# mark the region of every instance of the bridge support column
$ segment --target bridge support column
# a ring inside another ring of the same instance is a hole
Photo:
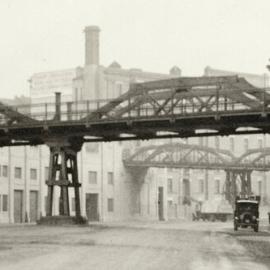
[[[225,194],[225,198],[232,204],[234,204],[235,199],[238,193],[242,195],[250,195],[252,191],[251,190],[251,175],[252,171],[250,170],[237,169],[233,169],[231,170],[225,170],[226,172]],[[238,183],[239,181],[239,185],[237,185],[237,181]],[[239,189],[240,186],[240,191]]]
[[[87,221],[81,217],[80,198],[80,193],[79,189],[81,186],[78,179],[77,154],[80,150],[82,144],[66,142],[58,142],[49,142],[47,143],[50,148],[50,154],[49,175],[48,180],[46,183],[48,187],[48,191],[46,213],[46,217],[41,218],[40,223],[46,224],[65,224],[84,223]],[[53,199],[56,186],[60,188],[59,212],[59,216],[53,216]],[[69,188],[74,188],[75,206],[75,217],[70,217],[69,194]]]

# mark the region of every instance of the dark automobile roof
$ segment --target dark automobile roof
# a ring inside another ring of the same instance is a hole
[[[237,200],[237,203],[251,203],[258,204],[258,201],[250,200]]]

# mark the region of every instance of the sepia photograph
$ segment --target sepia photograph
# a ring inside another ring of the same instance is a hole
[[[270,29],[270,2],[266,0],[87,0],[1,0],[0,9],[0,269],[7,270],[252,270],[270,270]]]

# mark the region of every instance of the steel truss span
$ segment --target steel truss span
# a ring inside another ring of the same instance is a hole
[[[186,168],[197,169],[220,170],[239,172],[246,171],[251,171],[255,170],[260,171],[266,171],[270,170],[270,148],[261,148],[249,150],[241,156],[239,157],[234,156],[230,151],[203,146],[180,143],[170,143],[172,144],[155,145],[147,146],[139,148],[134,154],[124,158],[123,162],[125,166],[130,168],[135,167],[143,167],[147,168],[152,167],[158,167],[163,168],[167,167],[172,168]]]
[[[54,104],[40,104],[13,107],[0,104],[0,146],[21,145],[34,145],[43,144],[54,138],[79,138],[85,141],[114,141],[144,139],[203,136],[211,136],[237,134],[268,133],[270,129],[269,118],[270,111],[269,107],[270,95],[268,90],[257,88],[250,84],[243,78],[236,76],[224,76],[220,77],[184,77],[141,83],[131,84],[129,91],[113,100],[104,100],[61,103],[59,96]]]
[[[180,168],[216,170],[224,170],[226,174],[225,189],[225,196],[228,201],[233,204],[238,193],[249,196],[252,192],[251,187],[251,175],[252,171],[270,171],[270,148],[261,148],[249,150],[241,156],[239,157],[234,156],[230,151],[203,146],[180,143],[171,143],[173,144],[153,145],[139,148],[134,154],[125,157],[123,160],[124,165],[130,170],[130,173],[134,175],[134,179],[139,179],[144,177],[149,167],[166,168]]]

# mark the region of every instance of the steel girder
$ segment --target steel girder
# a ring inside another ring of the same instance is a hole
[[[251,149],[247,151],[236,160],[237,163],[244,168],[248,169],[259,170],[270,170],[270,147],[265,147],[267,148],[261,148]]]
[[[30,117],[23,113],[17,111],[15,106],[9,106],[1,102],[0,103],[0,115],[2,116],[0,120],[1,120],[2,124],[14,125],[17,124],[33,124],[37,122],[36,120]],[[24,107],[27,108],[28,106]]]
[[[269,105],[270,97],[268,92],[253,86],[244,79],[237,76],[222,76],[220,77],[185,77],[141,83],[131,84],[129,91],[117,98],[108,102],[102,101],[95,103],[87,101],[75,103],[42,104],[34,106],[24,107],[25,114],[19,112],[20,108],[13,108],[3,105],[0,111],[5,121],[0,122],[0,146],[19,145],[31,145],[44,144],[49,138],[84,138],[87,142],[106,141],[115,141],[141,139],[186,137],[201,136],[212,136],[234,134],[249,134],[270,132],[270,109]]]
[[[220,169],[233,171],[237,173],[244,171],[250,171],[254,170],[261,171],[266,171],[270,170],[270,148],[261,148],[249,150],[239,157],[234,156],[230,151],[204,146],[195,145],[180,143],[171,143],[173,144],[154,145],[142,147],[138,149],[135,153],[123,160],[126,167],[161,167],[184,168],[218,170]]]
[[[221,169],[225,169],[234,164],[235,157],[231,152],[224,150],[217,150],[213,148],[204,146],[194,145],[179,143],[172,143],[174,144],[155,145],[143,147],[141,148],[135,153],[123,161],[126,167],[167,167],[182,168],[205,169],[210,169],[214,170]]]

